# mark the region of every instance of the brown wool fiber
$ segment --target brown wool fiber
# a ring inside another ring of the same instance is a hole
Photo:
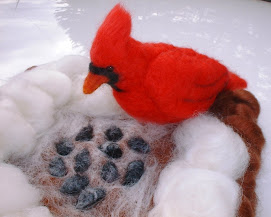
[[[218,117],[226,124],[232,127],[234,131],[238,133],[244,141],[248,149],[250,155],[250,159],[249,166],[246,172],[242,178],[238,180],[239,184],[241,185],[243,194],[242,197],[242,201],[240,205],[238,213],[238,217],[256,217],[257,200],[257,196],[255,192],[256,184],[256,180],[261,164],[261,152],[264,146],[265,140],[260,127],[257,124],[257,119],[260,111],[260,107],[258,102],[256,98],[249,92],[245,90],[238,90],[236,91],[225,91],[219,94],[210,110],[213,113]]]

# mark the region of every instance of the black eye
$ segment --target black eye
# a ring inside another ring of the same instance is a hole
[[[109,66],[105,68],[107,69],[105,70],[113,72],[114,71],[114,67],[113,66]]]

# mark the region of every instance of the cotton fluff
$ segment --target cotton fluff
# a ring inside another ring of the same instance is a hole
[[[39,133],[48,128],[53,122],[53,116],[54,108],[53,99],[46,93],[39,88],[32,85],[27,82],[23,81],[20,79],[16,79],[1,87],[0,92],[3,95],[11,98],[15,103],[18,109],[23,116],[26,120],[26,121],[30,123],[37,133]]]
[[[81,56],[80,56],[70,55],[72,56],[68,56],[64,57],[58,61],[56,63],[56,70],[61,72],[65,74],[73,80],[75,78],[79,75],[86,75],[88,72],[88,67],[90,62],[89,58]]]
[[[71,111],[75,111],[88,116],[97,117],[108,117],[116,115],[124,115],[125,113],[118,104],[113,96],[112,89],[109,85],[105,84],[100,87],[93,93],[87,95],[83,93],[83,84],[86,76],[88,72],[88,66],[90,61],[88,58],[81,56],[67,56],[55,62],[42,65],[37,67],[35,70],[52,70],[61,72],[68,76],[72,80],[72,85],[71,100],[68,107]]]
[[[12,213],[2,216],[5,217],[53,217],[48,208],[43,206],[39,206],[39,207],[30,208],[20,211],[21,212]]]
[[[42,65],[38,66],[38,69],[42,69],[49,70],[58,71],[65,74],[66,75],[73,81],[75,79],[79,76],[84,74],[85,76],[88,72],[88,67],[90,62],[89,58],[83,56],[75,55],[68,55],[54,62],[47,63]]]
[[[249,162],[249,155],[245,144],[237,133],[213,116],[207,115],[201,115],[197,117],[183,122],[175,131],[173,135],[173,139],[179,152],[182,156],[192,167],[203,168],[212,170],[223,173],[235,179],[239,178],[244,174]]]
[[[20,210],[24,209],[38,205],[40,198],[40,194],[38,190],[28,183],[27,177],[23,173],[21,170],[12,165],[1,163],[0,166],[0,172],[1,176],[0,183],[0,216],[12,212],[16,212]]]
[[[20,113],[20,112],[14,101],[12,100],[8,97],[0,96],[0,109],[4,109],[9,111],[12,112],[16,113]]]
[[[154,197],[154,208],[149,212],[149,217],[219,217],[234,217],[238,208],[239,202],[239,185],[228,177],[223,175],[223,174],[203,169],[190,168],[184,165],[184,162],[180,161],[174,161],[171,165],[166,167],[160,174],[159,181]]]
[[[16,113],[16,108],[13,106],[11,101],[5,100],[6,102],[0,101],[0,121],[1,119],[0,126],[0,160],[7,160],[10,155],[17,156],[22,156],[31,152],[34,146],[35,142],[35,132],[31,125],[18,113]],[[3,104],[7,104],[6,108]]]
[[[110,116],[125,114],[123,110],[120,107],[113,96],[112,92],[112,88],[109,85],[105,84],[98,88],[94,93],[87,95],[83,93],[82,89],[85,76],[81,76],[74,82],[73,87],[72,100],[70,106],[70,110],[74,111],[79,112],[85,115],[95,117],[112,117]]]
[[[71,85],[72,87],[71,81],[66,75],[62,73],[57,71],[49,70],[35,68],[35,69],[27,71],[21,75],[23,79],[37,86],[45,92],[52,97],[53,97],[54,103],[57,107],[64,105],[69,100],[71,93]]]

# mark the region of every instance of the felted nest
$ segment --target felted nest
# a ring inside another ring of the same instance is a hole
[[[264,138],[257,122],[260,109],[258,102],[252,94],[244,90],[222,92],[208,112],[185,121],[180,124],[158,125],[147,123],[140,123],[127,115],[116,102],[109,86],[104,85],[90,95],[83,95],[82,88],[89,62],[87,58],[76,56],[70,56],[55,62],[28,69],[0,88],[0,114],[1,118],[0,131],[0,193],[0,215],[7,216],[39,217],[60,216],[107,216],[204,217],[242,217],[255,216],[257,197],[255,193],[256,177],[260,168],[261,153],[264,143]],[[73,185],[74,179],[78,186]]]

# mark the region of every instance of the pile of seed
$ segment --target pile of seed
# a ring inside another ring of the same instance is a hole
[[[64,177],[64,180],[59,190],[59,191],[65,195],[70,195],[74,196],[79,195],[75,207],[80,210],[90,209],[105,198],[108,190],[103,186],[90,187],[91,184],[87,175],[86,171],[90,170],[92,156],[89,149],[85,148],[75,155],[73,169],[76,175],[69,176],[69,172],[66,166],[66,156],[70,155],[76,148],[76,146],[73,141],[73,139],[63,138],[54,144],[57,156],[52,159],[49,164],[48,171],[52,177]],[[112,160],[121,158],[125,154],[118,143],[123,137],[123,132],[118,126],[112,126],[104,132],[104,135],[106,142],[96,147],[104,154],[106,161],[99,169],[101,180],[108,183],[112,183],[119,179],[122,186],[133,187],[141,178],[144,172],[144,162],[141,160],[128,161],[125,173],[121,176],[117,164]],[[145,140],[140,137],[133,137],[127,140],[127,147],[136,153],[141,154],[146,154],[150,152],[150,146]],[[82,142],[91,141],[94,136],[92,126],[88,125],[80,130],[74,139],[75,142]]]

